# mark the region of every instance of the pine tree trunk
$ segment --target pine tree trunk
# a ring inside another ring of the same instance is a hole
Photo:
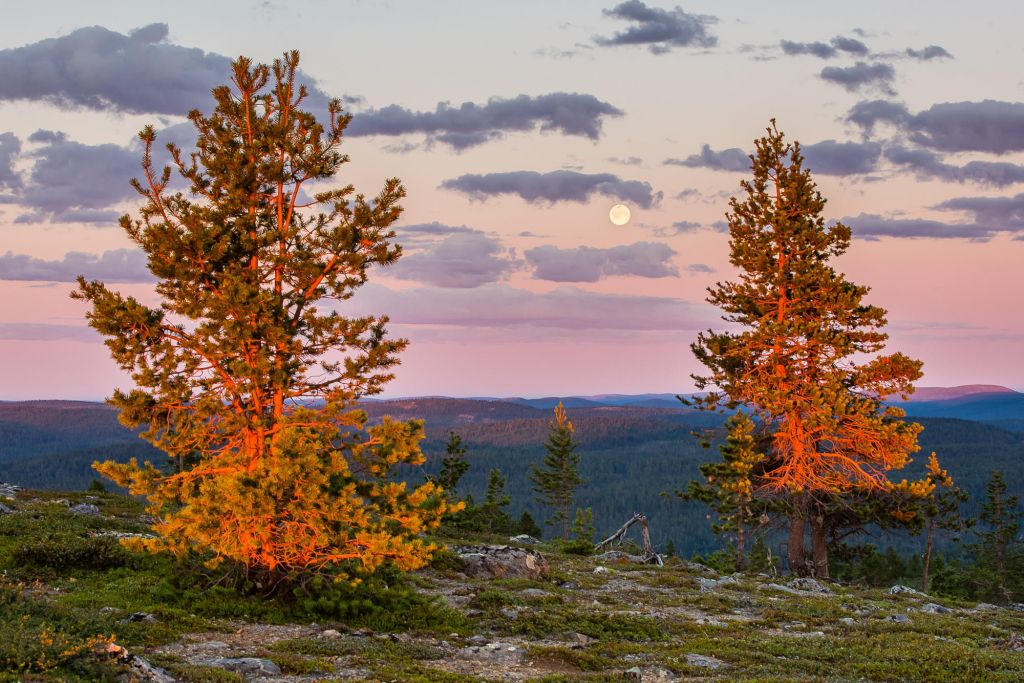
[[[569,518],[568,505],[562,511],[562,533],[564,542],[569,540],[570,529]]]
[[[743,571],[745,564],[745,526],[742,520],[741,520],[737,528],[737,547],[736,570],[739,571]]]
[[[928,589],[930,565],[933,547],[935,524],[935,519],[931,518],[928,523],[926,547],[923,559],[923,565],[921,591],[927,593]]]
[[[806,564],[804,548],[804,538],[806,522],[806,515],[805,502],[801,494],[794,499],[794,508],[790,517],[790,524],[787,548],[787,556],[790,572],[795,575],[802,576],[806,574]]]
[[[811,536],[813,559],[813,568],[812,572],[815,578],[824,579],[830,578],[829,572],[828,551],[825,534],[825,517],[823,511],[816,505],[811,513]]]

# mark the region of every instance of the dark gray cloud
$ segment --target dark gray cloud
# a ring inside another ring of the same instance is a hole
[[[137,249],[119,249],[106,251],[99,255],[80,252],[69,252],[60,260],[47,260],[10,252],[0,255],[0,280],[50,281],[55,282],[72,282],[79,276],[111,282],[149,282],[153,279],[146,266],[147,260],[144,252]]]
[[[799,42],[783,40],[779,43],[784,54],[793,56],[804,55],[811,55],[823,59],[833,58],[842,53],[864,56],[869,53],[868,47],[862,42],[856,39],[842,36],[836,36],[828,44],[820,41],[808,42]]]
[[[462,192],[477,200],[485,200],[489,197],[506,194],[516,195],[528,202],[554,203],[567,201],[584,202],[595,194],[611,197],[649,209],[661,201],[662,193],[653,191],[650,183],[633,180],[624,180],[613,174],[606,173],[588,174],[574,171],[560,170],[546,173],[531,171],[520,171],[484,174],[468,174],[441,182],[441,188]]]
[[[862,41],[852,38],[842,36],[838,36],[832,39],[831,44],[839,51],[854,55],[865,56],[869,54],[869,48]]]
[[[718,39],[708,31],[709,27],[717,22],[716,17],[706,15],[688,14],[679,5],[670,10],[647,6],[642,0],[628,0],[603,11],[606,16],[616,19],[631,22],[632,26],[609,37],[595,36],[595,42],[600,46],[646,45],[653,54],[663,54],[675,47],[715,47]]]
[[[833,46],[819,41],[811,42],[798,42],[783,40],[779,43],[784,54],[795,56],[804,55],[811,55],[823,59],[828,59],[836,56],[838,50]]]
[[[581,330],[686,330],[701,329],[715,321],[715,313],[708,307],[673,298],[611,294],[589,292],[570,286],[561,286],[549,292],[538,293],[511,287],[504,283],[494,283],[471,289],[416,288],[398,291],[371,283],[361,289],[346,310],[346,315],[365,313],[374,315],[385,309],[394,324],[451,326],[500,329],[531,328]]]
[[[525,252],[526,261],[535,269],[534,278],[558,282],[595,282],[613,276],[635,276],[649,278],[658,278],[678,275],[678,271],[670,262],[676,252],[666,244],[653,242],[638,242],[630,245],[622,245],[609,248],[597,248],[585,246],[569,249],[546,245],[530,249]]]
[[[675,199],[687,202],[698,199],[702,196],[699,190],[692,188],[686,188],[677,193],[674,197]]]
[[[352,137],[373,135],[394,136],[419,133],[427,135],[427,143],[439,142],[458,150],[465,149],[504,137],[505,133],[538,130],[559,132],[566,135],[580,136],[595,140],[599,138],[604,118],[623,116],[623,111],[588,94],[558,92],[535,97],[524,95],[507,99],[493,97],[484,105],[466,102],[454,107],[446,103],[439,103],[433,112],[417,112],[396,105],[362,111],[355,115],[346,133]]]
[[[867,173],[873,170],[881,153],[882,147],[878,142],[840,142],[833,140],[826,140],[801,147],[808,167],[818,174],[842,176]],[[730,148],[717,151],[704,144],[700,153],[683,159],[667,159],[664,164],[733,172],[749,172],[751,162],[746,152],[738,148]]]
[[[929,45],[919,50],[910,48],[905,50],[905,54],[909,57],[923,61],[929,61],[935,59],[952,59],[953,55],[940,46],[934,45]]]
[[[970,215],[974,221],[993,231],[1008,232],[1019,232],[1024,231],[1024,193],[1013,196],[993,197],[961,197],[948,200],[938,204],[935,208],[940,210],[962,212]]]
[[[692,155],[684,159],[677,159],[671,158],[664,161],[665,165],[676,165],[695,168],[705,168],[713,170],[736,172],[745,172],[750,170],[750,160],[748,156],[741,148],[730,148],[717,151],[711,149],[709,145],[704,144],[699,154]]]
[[[209,109],[212,103],[210,89],[229,82],[231,61],[227,56],[167,43],[168,24],[157,23],[123,34],[98,26],[82,28],[60,37],[48,39],[20,47],[0,50],[0,101],[29,100],[50,102],[59,106],[138,113],[185,114],[193,108]],[[325,108],[327,99],[304,74],[300,79],[312,90],[307,105],[317,109]]]
[[[878,123],[886,123],[894,125],[902,125],[910,116],[905,106],[899,103],[886,100],[870,100],[860,102],[854,105],[846,115],[845,120],[856,125],[870,134]]]
[[[505,279],[512,272],[518,269],[521,264],[510,250],[505,248],[498,239],[473,230],[467,232],[457,230],[427,247],[401,258],[388,272],[401,279],[417,281],[443,288],[471,288]]]
[[[838,142],[834,140],[826,140],[801,147],[806,160],[806,166],[817,174],[843,176],[868,173],[874,170],[882,149],[880,143],[868,142]]]
[[[716,272],[714,268],[706,264],[700,263],[693,263],[687,265],[684,270],[690,273],[698,273],[707,274]]]
[[[892,124],[901,130],[909,140],[925,147],[947,152],[985,152],[997,154],[1024,151],[1024,103],[988,100],[971,102],[951,102],[934,104],[927,109],[912,115],[902,104],[877,100],[858,103],[847,113],[846,120],[859,126],[870,133],[875,125],[881,122]]]
[[[24,186],[16,195],[14,201],[31,211],[18,217],[15,222],[26,223],[45,221],[60,222],[115,222],[121,213],[111,208],[124,200],[138,196],[128,183],[130,179],[141,174],[140,164],[141,152],[137,149],[111,144],[89,145],[69,140],[61,134],[49,134],[35,137],[47,140],[45,145],[31,150],[25,155],[35,160]]]
[[[974,182],[995,187],[1001,187],[1024,182],[1024,166],[1006,162],[972,161],[962,165],[946,164],[938,154],[926,149],[894,146],[886,149],[885,156],[891,162],[913,172],[919,179],[934,179],[957,182]]]
[[[851,227],[854,237],[876,239],[882,237],[909,238],[965,238],[978,241],[990,240],[995,231],[976,223],[947,223],[935,220],[911,218],[889,218],[873,214],[862,214],[855,216],[842,218],[841,222]]]
[[[14,167],[14,163],[21,151],[21,141],[11,132],[0,133],[0,189],[17,190],[22,187],[22,179]]]
[[[887,94],[895,94],[891,84],[895,77],[895,70],[892,65],[880,62],[870,63],[859,61],[849,67],[830,66],[823,68],[819,75],[823,80],[839,85],[851,92],[855,92],[866,89],[875,89]]]

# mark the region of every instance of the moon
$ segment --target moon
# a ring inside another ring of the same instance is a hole
[[[617,204],[612,207],[609,213],[609,218],[612,223],[618,226],[622,226],[628,223],[631,217],[630,209],[625,204]]]

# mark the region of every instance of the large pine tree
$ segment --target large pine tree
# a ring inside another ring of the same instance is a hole
[[[449,504],[434,483],[411,490],[386,476],[395,465],[421,463],[422,422],[388,421],[372,427],[353,401],[381,391],[407,342],[386,337],[386,317],[349,317],[338,312],[374,268],[392,263],[401,255],[390,226],[399,216],[405,191],[398,179],[389,179],[371,200],[349,187],[326,189],[348,157],[338,150],[350,117],[336,100],[330,103],[325,124],[300,107],[308,92],[296,83],[299,55],[292,51],[269,67],[240,57],[233,65],[232,85],[215,88],[213,114],[189,113],[198,135],[194,154],[167,145],[185,191],[171,191],[172,168],[155,169],[151,153],[157,137],[150,126],[142,131],[144,179],[132,183],[145,200],[138,218],[122,217],[122,229],[147,255],[159,302],[155,307],[81,278],[76,297],[90,303],[89,323],[102,334],[117,363],[130,373],[137,388],[112,395],[124,425],[144,428],[143,436],[180,463],[175,473],[149,465],[104,463],[96,469],[150,501],[160,537],[149,546],[218,563],[229,561],[249,575],[271,580],[346,566],[353,572],[371,571],[386,561],[410,569],[426,563],[433,548],[419,533],[436,525]]]
[[[733,330],[701,333],[691,348],[709,374],[694,377],[698,389],[709,391],[702,401],[704,407],[747,405],[770,435],[769,464],[760,483],[763,490],[786,493],[791,501],[790,566],[800,572],[805,566],[803,549],[806,521],[811,520],[813,546],[820,573],[827,573],[823,512],[815,504],[815,497],[859,488],[881,488],[888,485],[887,471],[903,467],[917,447],[918,424],[901,421],[902,411],[881,405],[881,399],[892,394],[907,395],[920,375],[921,363],[902,354],[879,355],[887,341],[885,310],[864,301],[869,288],[851,282],[831,264],[848,249],[852,232],[844,224],[827,225],[823,216],[825,201],[804,165],[799,143],[787,143],[773,121],[765,136],[757,140],[751,160],[752,179],[741,182],[744,197],[731,199],[729,212],[730,262],[738,271],[737,278],[710,287],[708,301],[722,310]]]

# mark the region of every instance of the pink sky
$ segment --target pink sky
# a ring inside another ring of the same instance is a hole
[[[72,274],[131,280],[117,288],[150,297],[113,215],[135,208],[124,186],[136,167],[132,136],[144,123],[173,128],[201,94],[228,56],[244,53],[266,60],[293,46],[303,50],[303,69],[321,91],[347,99],[357,117],[345,149],[353,159],[337,180],[372,195],[387,176],[401,176],[409,191],[401,226],[439,225],[398,231],[408,256],[395,269],[376,274],[351,305],[393,317],[392,330],[412,341],[388,395],[535,395],[689,391],[696,366],[688,347],[698,330],[717,325],[717,313],[702,301],[708,284],[730,276],[726,238],[717,225],[744,172],[735,165],[736,147],[746,152],[773,115],[787,134],[805,144],[831,219],[848,218],[857,238],[838,266],[854,281],[872,286],[871,302],[889,309],[891,348],[925,360],[925,385],[989,383],[1024,389],[1020,352],[1024,338],[1024,109],[1019,33],[1024,10],[1014,2],[985,17],[971,7],[929,7],[925,22],[914,4],[869,2],[823,10],[809,2],[782,14],[760,3],[448,3],[264,4],[238,2],[99,8],[76,2],[36,2],[0,29],[0,139],[0,398],[103,398],[126,383],[68,295]],[[611,225],[607,210],[622,201],[634,214],[627,226]],[[459,118],[437,103],[470,104],[471,116]],[[669,40],[644,42],[651,27]]]

